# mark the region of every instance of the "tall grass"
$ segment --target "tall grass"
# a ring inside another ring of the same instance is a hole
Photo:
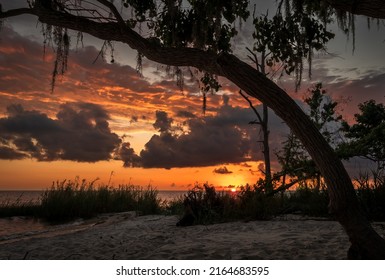
[[[7,200],[3,200],[0,204],[0,218],[15,216],[34,216],[37,214],[39,207],[39,201],[32,201],[34,200],[26,201],[23,197],[24,193],[22,193],[17,199],[13,201],[9,199]]]
[[[248,185],[240,187],[240,191],[237,196],[237,198],[239,201],[239,217],[251,220],[267,220],[272,218],[282,212],[281,201],[281,197],[277,194],[271,195],[265,192],[266,188],[260,181],[253,185]]]
[[[157,214],[161,213],[161,202],[158,196],[158,192],[150,186],[146,188],[130,185],[120,185],[117,187],[112,187],[107,185],[95,186],[95,181],[89,182],[77,179],[73,181],[67,180],[54,182],[52,187],[43,193],[40,204],[34,205],[23,203],[0,205],[0,216],[4,217],[21,215],[42,218],[50,222],[63,222],[79,218],[90,218],[102,213],[120,212],[129,211],[136,211],[138,215]]]
[[[184,199],[180,199],[173,201],[169,207],[174,210],[173,214],[178,214],[182,217],[187,212],[194,217],[194,224],[206,224],[218,222],[224,222],[236,220],[268,220],[278,215],[294,213],[308,216],[325,217],[329,217],[328,208],[329,198],[326,189],[322,188],[316,188],[311,184],[304,185],[289,193],[267,193],[262,180],[256,184],[252,185],[241,186],[236,193],[228,192],[216,192],[215,188],[206,184],[202,186],[196,186],[188,192]]]
[[[279,201],[277,196],[269,196],[264,193],[263,189],[256,185],[252,186],[248,185],[241,187],[239,191],[235,193],[223,191],[216,191],[214,187],[207,184],[201,185],[196,185],[193,189],[189,190],[185,197],[171,202],[168,207],[174,210],[173,214],[178,214],[181,216],[187,212],[194,217],[194,224],[207,224],[219,222],[224,222],[242,219],[244,220],[269,219],[278,214],[279,210],[278,205]]]
[[[5,202],[0,204],[0,218],[10,217],[15,216],[32,216],[37,217],[40,210],[40,205],[33,202],[23,202],[18,201],[14,202]]]
[[[331,217],[328,209],[329,201],[329,196],[325,185],[322,185],[320,189],[315,185],[311,183],[307,183],[301,185],[296,188],[296,190],[291,192],[283,198],[283,203],[286,213],[297,213],[308,216],[319,217]]]
[[[224,221],[232,218],[233,214],[230,209],[234,209],[236,207],[235,200],[231,197],[229,193],[223,192],[217,192],[214,187],[213,187],[206,184],[202,186],[196,185],[193,189],[189,190],[187,194],[184,199],[183,204],[191,209],[192,213],[195,218],[195,223],[206,224]]]
[[[141,215],[150,214],[156,214],[160,213],[160,201],[157,196],[157,191],[151,187],[144,189],[140,187],[131,185],[120,185],[116,188],[105,185],[97,187],[94,186],[95,181],[89,182],[85,180],[65,181],[54,183],[52,187],[43,194],[41,202],[41,207],[40,216],[50,221],[59,221],[68,220],[79,217],[84,218],[89,218],[101,213],[115,212],[134,211]]]
[[[379,221],[385,221],[385,174],[382,173],[385,171],[379,173],[372,171],[371,176],[367,173],[360,174],[360,176],[354,180],[357,188],[357,195],[361,205],[365,213],[370,220]]]
[[[107,185],[95,186],[95,181],[76,180],[56,182],[42,196],[39,204],[31,203],[3,203],[0,207],[0,217],[19,216],[32,216],[45,219],[50,222],[62,222],[80,218],[90,218],[102,213],[134,211],[139,215],[156,214],[169,214],[182,216],[187,210],[194,218],[194,224],[206,224],[239,220],[263,220],[270,219],[278,215],[292,213],[313,216],[329,217],[328,208],[329,198],[325,186],[318,188],[311,184],[305,184],[290,192],[270,194],[266,192],[262,180],[254,185],[241,186],[236,193],[220,191],[216,191],[214,187],[207,184],[203,185],[196,185],[193,189],[189,190],[185,196],[164,204],[158,197],[158,191],[150,186],[146,188],[129,185],[121,185],[114,187]],[[361,176],[357,184],[357,195],[362,207],[370,220],[385,220],[385,177],[381,177],[374,181],[366,177]]]

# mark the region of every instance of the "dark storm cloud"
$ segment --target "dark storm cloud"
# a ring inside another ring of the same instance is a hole
[[[190,112],[190,111],[183,110],[179,110],[178,112],[177,110],[176,116],[181,118],[185,118],[189,119],[196,118],[196,115],[195,114]]]
[[[16,151],[13,149],[5,146],[1,146],[1,143],[0,146],[0,159],[14,160],[26,158],[27,156],[27,154]]]
[[[229,170],[228,170],[226,166],[222,166],[224,167],[220,167],[213,170],[213,173],[220,174],[232,174],[233,172]]]
[[[249,108],[234,107],[228,104],[228,100],[224,99],[224,103],[218,110],[218,114],[214,121],[219,125],[230,125],[235,124],[240,127],[250,140],[250,149],[249,153],[251,157],[250,159],[256,161],[263,160],[263,155],[262,151],[263,149],[261,141],[262,139],[261,129],[260,125],[252,124],[248,124],[252,121],[258,120],[256,114]],[[269,117],[268,124],[270,133],[269,134],[269,139],[270,153],[272,160],[276,160],[275,152],[281,148],[281,143],[289,132],[288,127],[284,123],[273,111],[269,109]],[[262,114],[262,104],[254,106],[261,116]]]
[[[163,132],[159,135],[153,135],[149,142],[145,145],[145,149],[141,151],[140,155],[142,159],[143,167],[161,167],[165,168],[180,167],[207,166],[230,162],[242,162],[247,155],[249,148],[249,141],[242,134],[239,128],[232,126],[223,126],[219,127],[212,123],[212,118],[207,118],[203,119],[193,119],[188,122],[190,130],[188,134],[175,135],[168,131]]]
[[[115,159],[119,159],[123,161],[124,162],[123,166],[126,167],[137,167],[141,166],[141,160],[140,158],[130,146],[130,143],[126,142],[125,142],[115,151],[116,155]]]
[[[111,154],[121,142],[120,138],[116,134],[111,132],[108,122],[109,117],[106,111],[101,107],[97,105],[88,103],[68,103],[61,106],[56,119],[52,119],[45,114],[34,110],[29,111],[18,105],[12,105],[7,108],[7,117],[0,119],[1,144],[0,149],[2,159],[16,159],[24,157],[35,158],[40,161],[69,160],[83,162],[95,162],[101,160],[107,160],[111,158]]]
[[[224,163],[238,163],[243,161],[248,155],[250,148],[250,142],[247,135],[243,133],[242,129],[237,121],[230,123],[224,110],[216,116],[207,116],[203,118],[196,118],[195,115],[182,112],[178,115],[183,115],[193,117],[185,122],[188,127],[188,132],[178,134],[174,132],[173,120],[165,111],[157,111],[155,115],[156,119],[153,125],[160,133],[159,135],[153,135],[140,154],[140,158],[141,166],[145,168],[166,168],[183,167],[206,166],[214,165]],[[125,165],[130,166],[129,162],[125,159]],[[226,105],[227,109],[235,109]],[[134,157],[137,164],[138,158]],[[235,118],[239,121],[240,117]]]
[[[250,150],[250,142],[247,134],[243,133],[242,129],[237,121],[229,123],[225,111],[219,111],[218,116],[207,116],[203,118],[195,118],[191,119],[186,122],[189,128],[188,132],[178,135],[171,132],[172,119],[168,117],[166,112],[157,112],[157,118],[155,122],[161,133],[152,137],[140,154],[143,167],[161,167],[165,168],[182,167],[207,166],[225,163],[238,163],[243,161],[247,157]]]
[[[259,139],[258,127],[254,125],[249,125],[249,122],[255,118],[254,114],[249,108],[233,107],[229,104],[229,97],[223,97],[222,106],[217,110],[217,114],[215,115],[198,118],[194,115],[189,119],[183,122],[187,129],[184,132],[165,111],[156,111],[153,127],[158,130],[159,134],[154,134],[149,141],[145,144],[145,148],[140,152],[139,156],[128,146],[118,152],[118,158],[123,159],[125,167],[139,166],[146,168],[163,168],[192,167],[209,166],[230,163],[241,163],[248,160],[259,160],[263,159],[260,145],[258,141]],[[275,115],[270,114],[271,132],[271,151],[277,150],[282,141],[282,136],[287,133],[287,129]]]
[[[138,116],[132,116],[130,122],[133,123],[137,123],[139,119]]]
[[[153,127],[162,133],[168,131],[171,127],[173,120],[172,118],[168,118],[168,116],[166,112],[162,111],[156,111],[156,120],[154,124],[153,123]]]

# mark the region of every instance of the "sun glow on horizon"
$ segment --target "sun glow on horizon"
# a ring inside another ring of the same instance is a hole
[[[104,161],[93,163],[86,163],[66,161],[57,161],[47,162],[28,159],[23,160],[0,160],[0,190],[41,190],[49,188],[53,182],[65,180],[84,179],[91,182],[97,179],[97,185],[101,185],[111,183],[110,185],[115,186],[130,184],[144,187],[151,186],[159,190],[186,190],[191,189],[196,185],[208,184],[214,186],[219,190],[224,190],[228,191],[249,183],[256,182],[258,178],[246,170],[235,172],[239,165],[228,165],[229,170],[233,170],[235,173],[225,174],[217,174],[212,171],[219,166],[174,168],[170,169],[153,168],[149,169],[139,168],[124,168],[121,161],[116,160]]]

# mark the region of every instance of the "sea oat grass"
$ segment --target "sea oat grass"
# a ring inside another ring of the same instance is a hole
[[[293,191],[271,195],[265,192],[265,188],[261,184],[249,185],[239,187],[237,192],[221,191],[216,191],[214,187],[207,184],[203,185],[197,185],[182,197],[169,201],[161,201],[158,196],[158,191],[150,186],[146,188],[130,185],[120,185],[116,187],[105,185],[95,186],[95,181],[90,182],[78,180],[55,182],[50,189],[45,191],[38,203],[34,202],[4,202],[0,204],[0,217],[21,216],[31,216],[44,219],[54,223],[64,222],[78,218],[90,218],[102,213],[108,213],[130,211],[136,211],[137,215],[163,214],[183,216],[187,210],[194,215],[194,224],[207,224],[239,220],[263,220],[270,219],[278,215],[292,213],[310,216],[330,217],[328,210],[329,199],[325,188],[315,188],[312,184],[300,187]],[[385,220],[385,185],[383,179],[375,184],[369,180],[361,180],[357,188],[357,195],[360,202],[369,219],[374,220]]]
[[[222,191],[216,191],[214,187],[206,184],[202,186],[197,185],[186,194],[183,202],[185,213],[188,212],[194,217],[194,224],[206,224],[239,220],[265,220],[274,217],[279,211],[279,202],[276,196],[268,196],[262,189],[257,186],[250,186],[240,187],[240,191],[236,192]],[[180,201],[173,203],[173,208],[180,209]]]
[[[139,214],[156,214],[160,213],[160,201],[157,196],[158,192],[150,186],[146,188],[130,185],[121,185],[114,187],[103,185],[95,188],[95,181],[89,182],[76,180],[74,181],[67,181],[57,182],[48,190],[42,196],[40,216],[50,221],[58,221],[70,220],[76,218],[90,218],[102,213],[106,213],[130,211],[135,211]]]
[[[329,199],[328,193],[325,188],[316,188],[312,186],[305,185],[299,187],[294,191],[290,193],[290,195],[285,198],[284,204],[289,211],[288,212],[296,213],[307,216],[320,217],[331,217],[328,209]]]
[[[385,219],[385,171],[381,170],[380,172],[374,172],[373,170],[371,176],[369,173],[361,174],[355,181],[357,187],[356,191],[360,204],[368,218],[373,221],[384,221]]]
[[[33,202],[7,202],[5,203],[1,203],[0,206],[0,218],[10,217],[15,216],[30,216],[37,217],[41,206]]]

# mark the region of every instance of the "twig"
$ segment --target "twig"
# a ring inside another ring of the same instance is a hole
[[[123,19],[121,15],[113,3],[107,0],[96,0],[100,3],[109,8],[113,15],[114,15],[118,22],[123,28],[126,27],[125,21]]]
[[[24,260],[26,260],[30,252],[31,251],[27,251],[24,256],[23,259]]]
[[[251,108],[257,116],[259,122],[258,123],[258,124],[263,125],[264,123],[259,113],[253,105],[250,99],[240,90],[239,92],[242,97],[248,102]],[[256,123],[258,122],[254,122],[252,123]]]

